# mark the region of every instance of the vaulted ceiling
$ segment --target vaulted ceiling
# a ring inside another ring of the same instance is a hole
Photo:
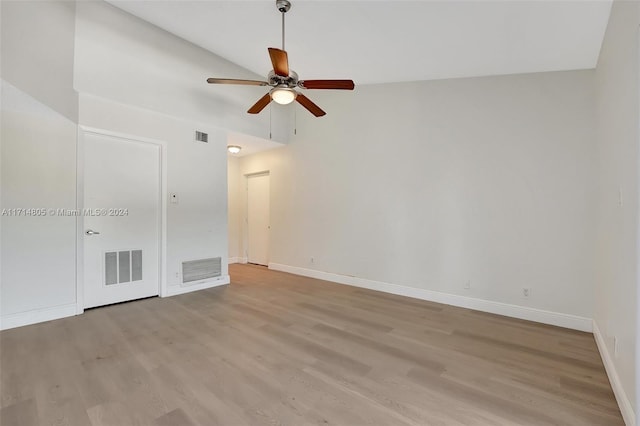
[[[460,1],[453,0],[435,1],[328,1],[292,0],[293,7],[286,17],[286,49],[289,53],[291,67],[304,79],[325,78],[352,78],[358,84],[364,84],[595,68],[612,4],[607,0],[581,0],[559,1],[544,0]],[[258,74],[265,75],[271,67],[266,47],[281,47],[281,17],[275,6],[275,0],[252,1],[184,0],[152,1],[108,0],[114,5]]]

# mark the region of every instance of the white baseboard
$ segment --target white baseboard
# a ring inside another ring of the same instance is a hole
[[[62,318],[73,316],[77,314],[77,308],[76,303],[47,308],[12,314],[4,315],[0,318],[0,330],[4,330]]]
[[[360,287],[383,292],[425,300],[470,309],[521,319],[588,332],[592,332],[593,323],[592,319],[573,315],[542,310],[533,308],[468,297],[377,281],[292,266],[274,263],[270,263],[269,268],[271,269],[352,286]]]
[[[601,355],[602,360],[616,399],[620,408],[624,421],[627,426],[636,426],[636,417],[631,402],[622,385],[614,363],[603,336],[597,324],[594,319],[593,324],[593,332],[597,346]]]
[[[233,264],[237,263],[246,264],[248,261],[249,260],[245,257],[246,258],[240,257],[230,257],[228,260],[228,264]]]
[[[210,281],[198,284],[187,286],[181,286],[177,285],[168,287],[167,292],[168,297],[206,289],[220,286],[230,284],[230,276],[226,275],[214,281]]]
[[[73,316],[83,313],[83,309],[78,309],[76,303],[59,306],[6,315],[0,316],[0,330],[4,330],[43,322]],[[172,296],[219,286],[229,284],[231,278],[227,275],[217,280],[185,287],[177,286],[169,286],[167,296]]]

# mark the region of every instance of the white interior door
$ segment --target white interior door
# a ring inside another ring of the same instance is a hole
[[[86,132],[84,140],[84,303],[86,308],[104,305],[151,296],[159,294],[160,268],[161,194],[161,149],[159,145]]]
[[[268,265],[269,261],[269,244],[270,222],[269,207],[270,195],[270,178],[268,173],[247,177],[247,189],[248,193],[247,212],[247,252],[248,262],[263,265]]]

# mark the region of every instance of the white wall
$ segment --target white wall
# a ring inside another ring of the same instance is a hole
[[[76,124],[3,80],[2,84],[1,151],[2,164],[1,175],[2,190],[1,209],[55,208],[75,209],[76,166]],[[69,217],[12,215],[8,214],[1,217],[2,270],[0,291],[2,328],[12,326],[16,320],[16,315],[23,313],[28,316],[38,315],[35,311],[46,309],[71,314],[75,313],[76,288],[75,249],[75,218]]]
[[[227,227],[227,169],[226,132],[204,123],[197,123],[88,95],[80,94],[80,108],[79,125],[163,141],[167,143],[167,194],[174,193],[178,195],[179,204],[169,204],[167,215],[167,279],[170,293],[178,291],[172,287],[180,285],[181,262],[186,261],[220,256],[223,260],[222,274],[227,275],[228,232]],[[205,144],[194,141],[195,129],[209,133],[209,142]]]
[[[268,113],[252,117],[244,111],[265,92],[255,88],[206,85],[205,79],[212,75],[256,78],[251,73],[103,2],[48,1],[44,2],[2,1],[2,85],[11,88],[2,94],[2,208],[39,207],[74,209],[76,205],[76,147],[77,123],[106,130],[162,140],[168,143],[168,191],[178,193],[180,205],[169,205],[168,218],[167,274],[170,293],[179,291],[179,268],[182,261],[214,256],[225,256],[228,250],[227,228],[226,129],[267,138],[271,129],[274,139],[287,138],[280,129],[289,118],[284,115],[279,122],[277,110],[270,124]],[[44,219],[2,217],[1,327],[5,328],[75,314],[76,231],[73,219],[48,217]],[[198,145],[192,140],[196,129],[210,132],[210,144]]]
[[[1,127],[1,208],[75,208],[76,175],[75,170],[76,141],[77,95],[72,86],[73,73],[75,2],[21,2],[1,1],[1,13],[2,112]],[[75,221],[71,218],[55,217],[1,216],[1,235],[0,328],[75,314]]]
[[[229,154],[227,163],[228,171],[227,177],[228,187],[228,229],[229,237],[228,254],[230,261],[239,263],[243,261],[244,257],[242,245],[242,221],[245,216],[242,211],[244,204],[242,200],[245,191],[242,190],[242,178],[240,172],[240,159]]]
[[[594,178],[594,115],[593,70],[356,87],[355,93],[314,92],[311,97],[329,113],[321,120],[299,111],[297,137],[285,148],[241,158],[241,174],[267,170],[271,172],[272,221],[271,258],[273,263],[394,284],[413,289],[433,291],[577,316],[579,325],[588,328],[593,314]],[[533,289],[529,300],[521,297],[524,286]],[[462,288],[471,279],[471,289]]]
[[[281,109],[274,108],[271,126],[269,109],[258,115],[246,114],[247,109],[266,93],[265,87],[220,85],[206,84],[206,78],[214,76],[221,77],[259,79],[264,78],[255,74],[102,1],[77,3],[75,75],[74,87],[77,91],[189,120],[211,124],[223,128],[268,139],[271,131],[273,139],[284,141],[287,135],[280,130],[289,119],[281,114]]]
[[[72,121],[76,121],[78,104],[77,95],[73,88],[73,66],[75,35],[75,1],[1,1],[1,28],[1,73],[3,79]]]
[[[205,78],[213,76],[256,79],[261,77],[250,72],[104,2],[82,2],[77,5],[75,79],[75,87],[81,94],[79,124],[169,141],[169,191],[180,194],[180,206],[170,206],[167,274],[170,284],[177,284],[176,271],[181,261],[220,255],[225,259],[224,271],[226,275],[226,256],[233,241],[228,239],[227,224],[227,132],[221,129],[230,129],[234,132],[268,138],[271,131],[273,139],[286,139],[287,135],[281,131],[288,119],[279,110],[274,113],[271,124],[268,112],[255,116],[246,113],[247,108],[264,93],[264,87],[208,86]],[[210,132],[210,144],[204,147],[192,141],[195,128]]]
[[[636,334],[635,319],[637,314],[638,234],[638,223],[640,212],[638,208],[638,147],[640,135],[638,129],[640,113],[638,98],[640,93],[639,44],[640,6],[637,2],[615,1],[612,8],[610,19],[596,71],[596,89],[598,128],[597,158],[599,179],[597,188],[598,204],[597,229],[597,275],[594,319],[602,339],[603,349],[610,361],[607,369],[618,378],[611,381],[624,413],[627,406],[627,423],[632,424],[631,406],[636,394],[634,379],[636,354],[635,349]],[[618,343],[618,355],[614,350],[614,336]]]

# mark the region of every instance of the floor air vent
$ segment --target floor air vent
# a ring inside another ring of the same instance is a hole
[[[221,257],[215,257],[217,258],[212,258],[189,261],[182,262],[182,283],[187,284],[212,278],[216,278],[221,276]]]

